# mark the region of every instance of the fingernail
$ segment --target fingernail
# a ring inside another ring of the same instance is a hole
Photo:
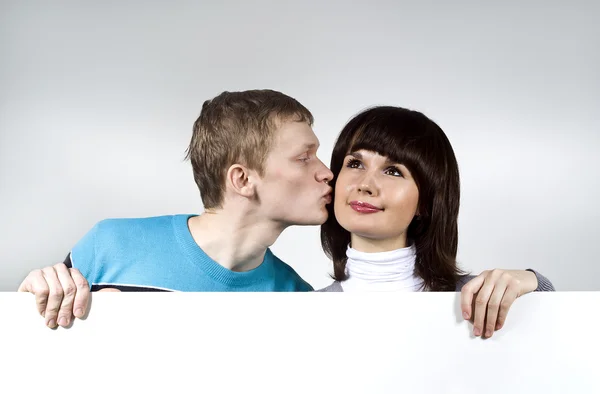
[[[64,326],[68,325],[68,320],[63,316],[64,317],[60,317],[58,321],[59,325]]]
[[[473,332],[475,336],[479,336],[481,335],[481,331],[480,329],[476,327]]]
[[[54,319],[51,319],[48,323],[48,327],[53,328],[55,327],[56,323]]]
[[[467,312],[463,312],[463,313],[462,315],[465,320],[468,320],[469,318],[469,314]]]
[[[45,317],[45,311],[42,311],[41,316],[44,317]]]
[[[78,308],[75,312],[75,316],[78,317],[82,317],[83,315],[83,310],[80,308]]]
[[[499,330],[502,326],[502,324],[498,323],[496,325],[496,330]]]
[[[486,337],[491,337],[492,335],[492,330],[488,329],[486,332]]]

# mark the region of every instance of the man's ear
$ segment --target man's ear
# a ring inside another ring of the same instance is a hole
[[[236,193],[244,197],[250,198],[254,196],[255,192],[255,186],[251,179],[251,174],[250,170],[246,167],[242,165],[238,164],[233,164],[228,170],[227,174],[226,181],[229,187]]]

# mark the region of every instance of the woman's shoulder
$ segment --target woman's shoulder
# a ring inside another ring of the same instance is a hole
[[[316,291],[319,292],[344,292],[342,285],[339,281],[334,281],[332,284]],[[464,275],[459,277],[456,286],[456,291],[461,291],[462,287],[468,282],[476,276],[474,275]]]
[[[457,281],[455,291],[460,292],[462,289],[468,282],[476,277],[476,275],[469,274],[465,274],[459,276]]]
[[[318,290],[315,291],[319,292],[343,292],[343,289],[340,283],[341,282],[335,281],[330,285],[328,286]]]

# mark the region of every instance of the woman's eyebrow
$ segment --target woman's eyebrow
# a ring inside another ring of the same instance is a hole
[[[351,156],[359,160],[363,160],[363,156],[361,152],[357,151],[354,151],[347,154],[349,155],[347,156]],[[393,160],[386,156],[386,158],[384,164],[384,165],[388,166],[389,165],[403,165],[403,164],[394,160]]]
[[[393,160],[386,156],[385,165],[404,165],[401,163]]]

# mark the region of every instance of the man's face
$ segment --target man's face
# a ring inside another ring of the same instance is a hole
[[[285,227],[291,225],[319,225],[325,222],[328,215],[325,205],[331,202],[331,187],[327,184],[333,177],[332,172],[317,158],[316,153],[319,146],[319,141],[310,126],[303,122],[287,121],[277,123],[277,129],[274,133],[274,141],[270,152],[264,164],[264,176],[260,178],[257,187],[257,192],[261,210],[264,216],[274,221],[279,222]]]

